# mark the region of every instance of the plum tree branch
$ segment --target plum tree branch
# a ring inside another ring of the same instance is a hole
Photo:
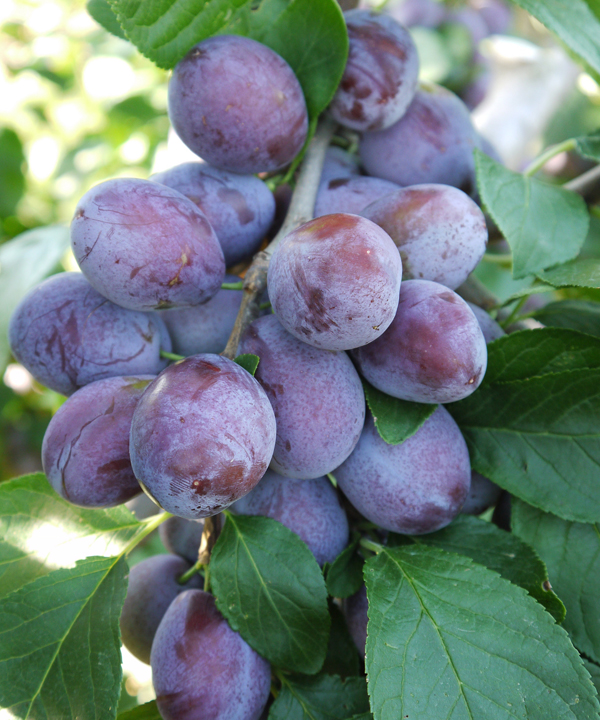
[[[336,128],[335,123],[327,117],[320,120],[314,136],[308,147],[300,168],[296,184],[288,212],[281,228],[266,249],[256,255],[244,278],[242,302],[230,338],[222,355],[230,359],[235,357],[241,335],[251,322],[257,318],[259,313],[259,299],[266,289],[268,265],[273,252],[283,237],[313,217],[314,207],[326,151]]]

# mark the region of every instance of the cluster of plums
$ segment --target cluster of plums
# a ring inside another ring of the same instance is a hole
[[[62,273],[40,284],[20,303],[10,322],[10,341],[15,357],[43,384],[69,397],[50,422],[43,442],[43,465],[49,481],[61,497],[83,507],[109,507],[129,500],[142,490],[174,516],[160,528],[168,553],[134,566],[122,619],[123,642],[142,660],[151,663],[162,717],[257,720],[269,699],[270,667],[228,625],[194,575],[185,586],[177,581],[197,559],[203,519],[229,507],[235,513],[267,515],[285,524],[305,541],[321,565],[333,561],[349,542],[348,520],[329,473],[358,513],[385,530],[411,534],[428,533],[445,526],[462,510],[479,514],[497,499],[497,488],[471,473],[466,443],[443,403],[458,401],[477,390],[487,366],[486,342],[503,333],[490,317],[454,292],[480,261],[488,241],[484,216],[472,197],[474,186],[473,148],[484,147],[461,100],[441,87],[418,85],[418,57],[409,33],[391,17],[364,11],[346,13],[350,44],[348,67],[328,112],[341,124],[361,133],[360,160],[338,147],[328,150],[313,219],[289,234],[276,246],[269,266],[267,311],[244,331],[237,351],[261,358],[255,377],[222,355],[241,302],[242,291],[220,286],[240,280],[225,269],[252,257],[274,224],[275,197],[257,174],[279,170],[291,162],[305,142],[309,120],[301,87],[288,64],[268,47],[241,36],[215,36],[194,47],[175,69],[169,87],[169,116],[179,136],[204,161],[182,165],[147,179],[112,179],[92,188],[78,203],[71,226],[72,248],[82,273]],[[386,445],[366,409],[361,376],[379,390],[398,399],[440,405],[421,428],[401,445]],[[362,594],[350,624],[367,623]],[[166,366],[172,351],[186,358]]]

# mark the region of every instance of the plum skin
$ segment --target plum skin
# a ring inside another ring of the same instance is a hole
[[[159,536],[165,548],[171,553],[180,556],[192,564],[196,563],[198,559],[200,545],[204,527],[203,521],[186,520],[176,516],[172,516],[163,522],[159,528]]]
[[[143,489],[160,507],[182,518],[193,520],[216,514],[250,491],[265,473],[273,453],[276,430],[275,416],[264,390],[254,378],[236,363],[218,355],[200,354],[175,363],[164,370],[146,389],[134,413],[131,427],[130,448],[132,467]]]

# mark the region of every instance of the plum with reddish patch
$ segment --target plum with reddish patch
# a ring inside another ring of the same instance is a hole
[[[191,565],[180,557],[170,554],[159,554],[141,561],[130,570],[127,591],[120,619],[121,636],[123,644],[133,655],[144,663],[149,664],[152,644],[160,622],[174,599],[181,593],[190,589],[200,589],[202,579],[197,573],[184,584],[178,583],[178,578],[188,571]]]
[[[338,89],[329,107],[329,111],[336,121],[345,126],[358,131],[382,130],[392,125],[402,117],[415,95],[419,70],[419,60],[416,47],[408,31],[391,17],[371,11],[358,9],[345,12],[349,41],[349,53],[347,63]]]
[[[293,71],[283,58],[268,47],[250,38],[234,35],[212,36],[193,47],[174,69],[169,85],[169,116],[176,133],[191,150],[215,167],[232,172],[247,174],[279,170],[293,160],[304,144],[308,129],[308,115],[302,89]]]
[[[272,224],[275,212],[275,200],[272,193],[263,181],[252,175],[241,175],[220,170],[205,163],[191,163],[182,164],[150,177],[152,181],[165,185],[181,193],[194,203],[206,216],[216,234],[228,267],[248,258],[258,251],[262,240]]]
[[[269,698],[271,679],[270,664],[258,655],[228,624],[216,607],[213,596],[201,590],[186,590],[174,600],[161,621],[152,646],[151,661],[154,688],[161,717],[165,720],[258,720]]]
[[[478,139],[467,108],[455,94],[445,88],[429,83],[421,83],[413,101],[404,115],[398,122],[385,130],[364,133],[360,143],[360,157],[368,174],[394,182],[404,187],[429,183],[437,183],[454,186],[471,195],[476,191],[473,149],[478,146]]]
[[[254,489],[230,508],[234,513],[245,515],[261,515],[275,519],[297,534],[307,545],[321,567],[327,562],[332,563],[348,543],[349,533],[348,521],[335,490],[327,478],[323,477],[311,479],[289,479],[269,470]]]
[[[276,430],[274,413],[265,392],[256,380],[236,363],[218,355],[202,354],[185,359],[168,367],[149,385],[134,413],[131,429],[130,450],[132,465],[136,476],[146,493],[161,507],[177,516],[192,520],[216,514],[250,491],[265,473],[273,454]]]
[[[106,298],[125,308],[144,311],[162,308],[197,305],[211,298],[219,289],[225,273],[223,254],[216,235],[205,215],[186,197],[173,189],[150,181],[131,178],[118,178],[103,182],[90,190],[79,200],[71,225],[71,243],[74,255],[83,273],[94,288]]]
[[[360,214],[367,206],[383,197],[395,192],[400,189],[398,185],[382,179],[364,176],[346,177],[334,178],[321,182],[318,190],[314,214],[316,218],[325,215],[339,213]]]
[[[469,455],[465,441],[456,423],[447,411],[440,405],[416,433],[398,445],[387,444],[378,434],[372,417],[368,418],[357,447],[345,463],[336,470],[335,476],[341,490],[356,509],[366,518],[380,527],[393,532],[415,535],[433,532],[448,525],[460,511],[468,495],[471,476]]]
[[[351,352],[361,373],[375,387],[385,393],[401,399],[425,403],[448,403],[462,399],[473,393],[483,380],[487,364],[487,353],[485,340],[477,320],[466,302],[454,292],[437,283],[423,280],[410,280],[402,283],[398,310],[393,322],[385,333],[375,341]]]
[[[39,382],[57,392],[67,395],[92,382],[110,377],[145,374],[157,375],[167,364],[160,356],[160,350],[171,351],[171,343],[162,320],[155,315],[127,310],[112,303],[93,289],[81,273],[59,273],[46,280],[29,292],[15,309],[9,324],[9,341],[13,355]]]
[[[169,552],[180,556],[193,564],[197,563],[201,540],[204,528],[204,524],[203,520],[186,520],[176,516],[169,518],[160,525],[159,530],[159,536],[164,546]]]
[[[435,281],[453,289],[462,284],[477,265],[485,252],[488,236],[485,218],[477,204],[461,190],[447,185],[425,184],[400,189],[374,202],[363,210],[361,215],[374,222],[387,232],[397,246],[402,259],[403,279],[421,279]]]
[[[253,322],[242,336],[238,352],[257,354],[260,360],[255,376],[264,389],[274,410],[277,424],[277,436],[271,468],[284,476],[303,479],[319,477],[333,471],[353,450],[364,426],[365,410],[364,393],[360,379],[351,361],[345,353],[320,350],[301,341],[291,335],[283,328],[274,315],[268,315]]]
[[[286,236],[275,249],[268,270],[268,287],[273,310],[286,330],[302,341],[319,348],[329,350],[345,350],[365,345],[381,335],[392,321],[397,308],[402,270],[400,256],[391,238],[374,223],[354,215],[338,213],[321,217],[308,222]]]
[[[134,475],[129,457],[129,434],[133,413],[142,394],[155,376],[116,377],[94,382],[75,392],[58,410],[47,427],[42,446],[42,460],[44,471],[53,489],[69,502],[82,507],[110,507],[126,502],[142,491]]]

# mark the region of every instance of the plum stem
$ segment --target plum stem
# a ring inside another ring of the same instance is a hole
[[[377,543],[366,538],[362,538],[360,541],[360,546],[377,554],[383,550],[384,546],[379,543]]]
[[[144,539],[165,521],[174,515],[167,512],[163,512],[140,522],[140,525],[143,525],[142,529],[138,530],[132,539],[122,552],[121,555],[127,555]]]
[[[178,583],[182,585],[186,584],[194,575],[201,571],[204,566],[200,561],[197,561],[191,568],[180,576],[177,580]]]
[[[337,488],[339,486],[335,477],[332,473],[327,473],[327,476],[333,486],[333,487]]]
[[[240,282],[233,282],[231,283],[225,282],[221,284],[221,289],[230,290],[242,290],[243,288],[243,281],[238,281]]]
[[[185,356],[180,355],[162,350],[160,352],[160,357],[162,358],[171,360],[176,361],[180,361],[185,359]]]
[[[279,242],[292,231],[312,218],[326,152],[336,127],[335,123],[327,116],[320,120],[314,136],[310,142],[300,168],[296,184],[288,211],[282,227],[267,247],[255,256],[244,277],[242,303],[226,348],[221,354],[231,360],[235,357],[241,336],[250,323],[258,317],[259,311],[258,298],[263,294],[267,284],[267,272],[270,259]]]
[[[525,177],[531,177],[544,167],[547,162],[556,156],[564,152],[569,152],[577,147],[577,139],[571,138],[559,144],[554,145],[547,149],[531,162],[526,168],[523,173]]]

